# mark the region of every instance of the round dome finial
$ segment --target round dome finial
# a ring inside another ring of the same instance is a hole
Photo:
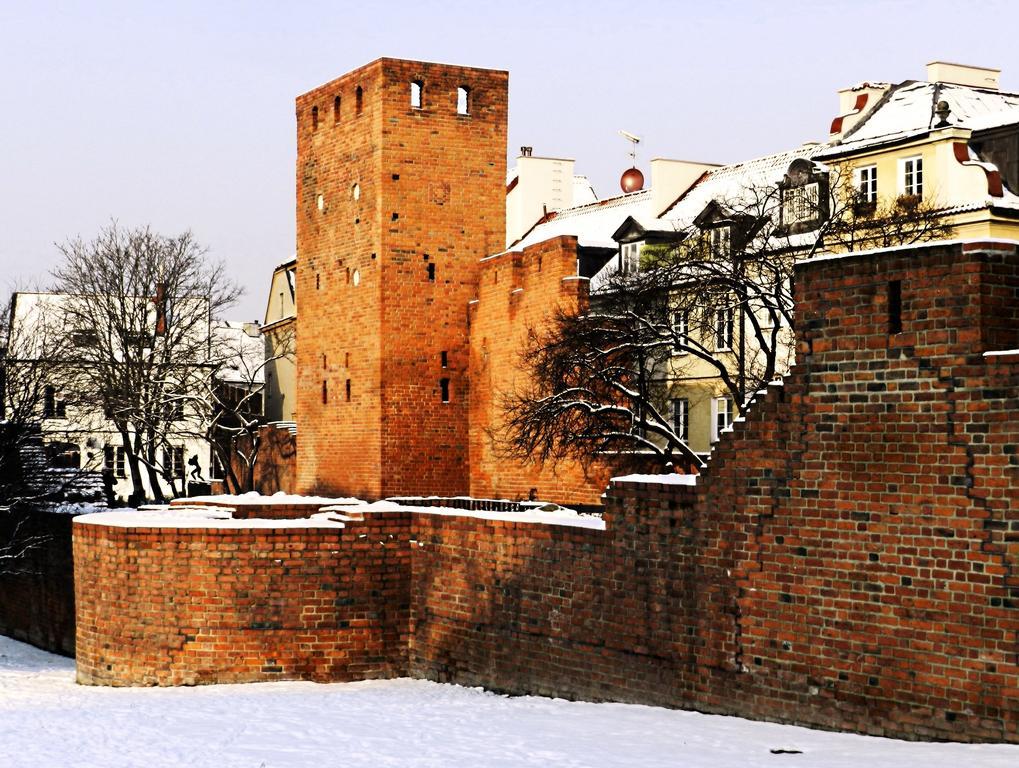
[[[625,194],[642,190],[644,185],[644,176],[642,172],[634,166],[623,173],[620,182],[621,189]]]

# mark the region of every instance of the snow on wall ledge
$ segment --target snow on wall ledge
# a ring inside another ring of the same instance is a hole
[[[672,706],[904,738],[1019,742],[1019,387],[1019,361],[982,352],[1019,348],[1019,257],[997,244],[982,250],[970,242],[800,265],[796,282],[799,328],[797,364],[782,387],[769,387],[743,421],[722,437],[696,485],[624,480],[611,483],[605,497],[605,530],[386,510],[332,529],[151,529],[75,524],[79,680],[105,685],[172,684],[293,678],[343,680],[406,675],[509,692]],[[901,333],[889,334],[888,290],[893,281],[901,287]]]

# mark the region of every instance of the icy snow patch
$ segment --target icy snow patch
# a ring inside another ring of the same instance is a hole
[[[606,703],[598,704],[526,696],[509,698],[476,689],[405,679],[338,684],[295,682],[177,688],[107,688],[74,685],[74,660],[58,657],[0,636],[0,764],[6,768],[39,768],[45,766],[101,766],[105,768],[203,766],[222,768],[292,768],[312,766],[431,768],[548,768],[602,768],[630,766],[645,768],[777,768],[899,768],[903,766],[1009,768],[1019,765],[1019,746],[904,742],[644,706]],[[803,754],[775,755],[772,750],[796,750]]]
[[[365,504],[362,500],[350,497],[331,497],[305,496],[280,492],[267,496],[254,491],[238,495],[224,494],[189,497],[180,501],[185,504],[189,502],[200,503],[215,503],[233,506],[238,506],[250,504],[263,505],[331,505],[342,504],[346,505]]]
[[[551,511],[541,511],[537,509],[520,512],[469,510],[449,507],[415,506],[403,505],[395,502],[383,500],[351,508],[345,505],[336,505],[322,508],[320,512],[352,512],[358,515],[374,513],[397,512],[412,512],[420,514],[467,517],[487,520],[537,524],[548,524],[605,530],[605,522],[600,516],[583,514],[567,508],[561,508]]]
[[[302,528],[343,528],[345,523],[327,514],[313,514],[310,518],[296,519],[232,519],[232,508],[208,506],[150,506],[139,509],[126,509],[83,515],[74,519],[77,523],[136,528],[264,529],[269,528],[289,529]]]
[[[666,474],[634,474],[611,478],[612,482],[624,482],[647,483],[667,485],[678,485],[695,486],[697,481],[697,475],[685,474],[670,473]]]

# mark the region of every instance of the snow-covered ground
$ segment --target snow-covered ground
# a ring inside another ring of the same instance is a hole
[[[842,767],[1013,768],[1019,764],[1019,746],[910,743],[640,706],[579,703],[531,697],[507,698],[478,690],[405,679],[344,684],[282,683],[163,689],[117,689],[75,686],[73,662],[0,636],[0,767],[13,768],[212,766],[219,768],[280,768],[286,766],[396,766],[444,768],[515,766],[616,766],[658,768]]]

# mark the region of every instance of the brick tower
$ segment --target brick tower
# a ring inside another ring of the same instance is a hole
[[[303,492],[345,493],[371,498],[402,494],[467,494],[467,305],[476,295],[480,259],[503,248],[504,241],[508,72],[382,58],[297,98],[297,191],[298,315],[297,398],[300,427],[298,442],[298,487]]]

